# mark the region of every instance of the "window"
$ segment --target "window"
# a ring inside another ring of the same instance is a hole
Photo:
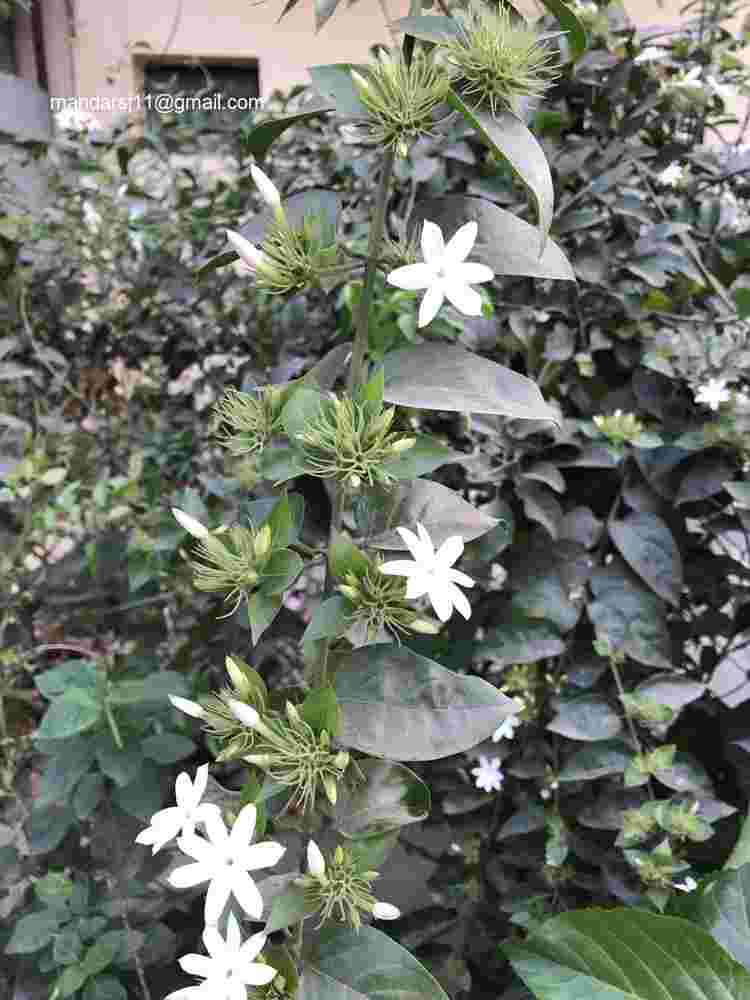
[[[236,128],[241,121],[259,109],[259,80],[257,63],[235,64],[203,62],[196,59],[182,62],[146,62],[143,68],[144,92],[151,96],[147,117],[153,125],[161,113],[179,112],[181,120],[188,124],[230,125]],[[165,94],[173,99],[173,103],[163,100]]]

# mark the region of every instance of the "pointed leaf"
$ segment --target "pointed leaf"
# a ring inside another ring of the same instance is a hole
[[[490,736],[503,720],[517,711],[516,703],[501,694],[494,687],[477,677],[457,674],[403,646],[384,643],[368,645],[353,651],[335,675],[336,691],[343,714],[342,730],[339,739],[342,744],[390,760],[433,760],[465,751]]]
[[[566,761],[558,775],[558,781],[575,781],[594,780],[611,774],[623,774],[634,754],[624,743],[617,741],[602,742],[592,746],[586,746],[572,754]]]
[[[99,720],[102,714],[103,706],[94,693],[82,688],[71,688],[61,696],[55,699],[47,710],[36,734],[39,739],[65,739],[92,728]]]
[[[570,45],[572,62],[578,60],[588,48],[588,41],[585,29],[572,9],[561,0],[540,0],[552,14],[556,16],[561,26],[566,31],[566,39]]]
[[[574,271],[565,254],[552,239],[548,239],[540,258],[540,238],[538,229],[511,213],[484,199],[462,196],[446,196],[422,201],[417,204],[409,222],[411,233],[427,219],[439,225],[448,238],[464,222],[475,220],[478,224],[478,236],[470,256],[471,261],[477,260],[490,266],[497,276],[510,275],[539,277],[570,281],[575,281]]]
[[[556,421],[557,415],[544,400],[537,386],[533,381],[494,362],[477,356],[457,345],[434,342],[425,343],[388,353],[384,361],[385,385],[384,398],[389,402],[422,409],[498,414],[508,417]]]
[[[460,36],[461,32],[460,26],[454,18],[442,15],[419,15],[403,17],[391,23],[390,28],[396,31],[404,33],[421,40],[436,43],[453,39]]]
[[[315,28],[316,33],[322,28],[334,13],[341,0],[314,0]]]
[[[430,809],[430,790],[416,774],[402,764],[372,759],[358,762],[364,774],[364,781],[353,787],[341,785],[334,816],[334,827],[346,837],[367,837],[381,835],[407,824],[421,821],[428,816]]]
[[[679,608],[683,577],[680,552],[666,523],[654,513],[630,513],[625,519],[613,522],[609,527],[610,536],[622,556],[631,567],[652,589],[658,596]]]
[[[739,962],[750,971],[750,863],[735,870],[725,872],[709,883],[680,900],[679,915],[702,927]]]
[[[325,98],[334,102],[336,111],[343,115],[353,115],[368,118],[367,110],[361,102],[357,91],[351,76],[351,69],[362,71],[363,67],[356,64],[345,63],[310,66],[308,70],[314,86]]]
[[[543,253],[552,219],[554,206],[554,191],[548,162],[544,152],[533,134],[522,121],[509,111],[503,112],[496,117],[489,112],[471,109],[455,92],[450,91],[448,101],[476,129],[483,138],[509,165],[535,201],[540,235],[538,250],[539,258]]]
[[[290,883],[284,891],[275,896],[272,903],[269,917],[263,932],[268,935],[276,931],[281,930],[297,923],[311,912],[310,907],[306,904],[304,890],[299,886]]]
[[[448,463],[460,461],[465,457],[462,453],[454,451],[428,435],[416,435],[416,441],[412,448],[391,459],[384,461],[381,466],[382,470],[400,480],[414,479],[427,474]]]
[[[546,727],[549,731],[557,733],[570,739],[582,741],[594,741],[611,739],[619,734],[622,729],[621,719],[604,698],[597,695],[586,695],[571,699],[560,699],[556,705],[556,715]]]
[[[335,102],[321,98],[316,98],[303,106],[295,113],[278,117],[274,117],[255,126],[243,140],[244,149],[255,156],[259,161],[264,158],[274,141],[289,128],[295,125],[301,124],[321,115],[335,110]]]
[[[298,996],[307,1000],[367,1000],[366,995],[351,989],[343,983],[323,973],[306,963],[300,984]]]
[[[737,963],[702,929],[685,920],[658,915],[639,909],[597,910],[593,909],[568,913],[547,921],[522,944],[501,944],[502,949],[518,974],[534,994],[547,1000],[642,1000],[750,1000],[750,975]]]
[[[266,595],[257,591],[249,597],[247,608],[248,621],[250,626],[253,645],[257,644],[263,634],[273,621],[281,608],[282,599],[280,595]]]

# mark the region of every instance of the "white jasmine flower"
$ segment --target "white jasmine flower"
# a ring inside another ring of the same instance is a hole
[[[202,539],[208,537],[210,533],[208,529],[199,521],[178,508],[172,506],[171,512],[180,525],[185,530],[193,536]]]
[[[246,913],[254,919],[262,919],[263,899],[249,872],[273,866],[278,863],[286,849],[276,842],[269,841],[251,845],[257,814],[256,806],[248,804],[241,810],[229,833],[220,813],[210,813],[205,820],[207,840],[194,834],[184,835],[178,839],[178,846],[182,852],[193,858],[195,862],[175,869],[168,879],[175,888],[186,888],[209,882],[205,905],[205,924],[216,924],[229,898],[232,894]]]
[[[221,814],[217,805],[200,802],[205,791],[208,777],[208,764],[197,769],[194,784],[186,771],[177,776],[175,787],[176,806],[160,810],[151,817],[150,826],[141,832],[136,838],[136,843],[148,845],[152,845],[152,854],[157,853],[167,842],[181,834],[193,834],[197,823],[204,823],[210,813]]]
[[[694,392],[695,401],[698,403],[708,405],[712,411],[716,411],[722,403],[728,402],[731,397],[731,393],[726,384],[725,380],[712,378],[704,385]]]
[[[472,772],[475,776],[475,786],[488,792],[500,790],[504,777],[500,767],[501,761],[497,757],[490,759],[484,755],[480,755],[479,760],[479,766],[472,768]]]
[[[672,883],[673,887],[684,892],[693,892],[698,886],[697,882],[692,876],[687,876],[683,883]]]
[[[657,181],[664,186],[676,187],[683,180],[684,168],[676,163],[672,163],[663,170],[657,176]]]
[[[266,259],[264,254],[261,250],[240,234],[230,229],[225,229],[226,237],[232,248],[239,254],[240,262],[244,269],[254,274],[265,263]]]
[[[427,289],[420,305],[418,320],[419,328],[428,325],[438,312],[446,297],[455,308],[466,315],[477,316],[481,313],[481,296],[470,285],[491,281],[494,276],[492,269],[483,264],[465,262],[476,240],[478,228],[476,221],[471,221],[460,227],[446,246],[440,226],[425,220],[421,236],[421,245],[424,262],[397,268],[388,275],[387,282],[396,287],[410,291]]]
[[[461,536],[453,536],[444,541],[437,553],[426,529],[418,522],[417,527],[419,538],[406,528],[398,526],[397,530],[408,547],[415,561],[397,560],[382,564],[379,570],[385,574],[404,576],[408,578],[406,593],[407,599],[415,599],[427,594],[438,618],[444,622],[450,618],[455,607],[467,621],[471,615],[471,606],[465,595],[455,586],[473,587],[475,581],[465,574],[451,568],[463,553],[464,545]]]
[[[194,718],[205,718],[205,711],[199,703],[183,698],[179,696],[175,696],[170,694],[169,699],[174,708]]]
[[[222,938],[218,930],[212,926],[207,926],[203,933],[203,942],[210,957],[194,954],[188,954],[179,959],[180,967],[187,973],[201,978],[205,981],[193,987],[184,988],[170,993],[164,1000],[246,1000],[247,993],[246,986],[265,986],[275,978],[277,971],[270,965],[254,962],[266,943],[266,935],[260,933],[253,935],[242,943],[240,926],[232,913],[228,919],[226,940]]]
[[[646,46],[633,61],[637,64],[659,61],[666,55],[668,54],[668,50],[664,48],[656,46]]]
[[[521,725],[521,720],[517,715],[513,715],[506,718],[494,732],[492,738],[493,742],[497,742],[503,739],[512,739],[514,736],[514,730]]]

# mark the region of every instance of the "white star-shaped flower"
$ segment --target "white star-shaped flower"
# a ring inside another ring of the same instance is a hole
[[[188,974],[202,978],[204,982],[191,987],[182,988],[169,994],[164,1000],[246,1000],[247,992],[246,987],[267,985],[275,978],[277,971],[272,966],[254,961],[266,944],[266,935],[259,933],[242,942],[240,926],[232,913],[228,918],[226,940],[214,926],[207,926],[203,933],[203,942],[210,956],[188,954],[179,959],[180,967]]]
[[[461,536],[453,536],[445,540],[437,552],[428,533],[421,523],[417,523],[418,536],[406,528],[400,527],[396,528],[416,561],[398,560],[384,563],[379,570],[387,575],[404,576],[408,577],[406,597],[411,600],[427,595],[439,619],[444,622],[450,618],[455,607],[467,621],[471,615],[471,606],[467,598],[456,586],[473,587],[475,581],[465,574],[451,568],[463,553],[464,545]]]
[[[262,919],[263,899],[249,872],[273,866],[278,863],[285,852],[284,846],[272,841],[251,845],[257,814],[256,806],[249,804],[242,809],[229,833],[220,814],[210,814],[205,821],[207,840],[194,834],[178,838],[178,848],[196,862],[179,867],[171,873],[169,880],[175,888],[186,888],[209,882],[205,906],[205,924],[216,924],[229,898],[232,894],[246,913],[254,919]]]
[[[472,774],[475,775],[475,783],[476,787],[485,791],[490,792],[500,790],[504,779],[500,766],[501,762],[497,757],[490,759],[483,755],[479,755],[479,766],[472,768]]]
[[[428,325],[438,312],[445,298],[459,311],[470,316],[480,316],[482,301],[479,293],[469,286],[493,280],[494,274],[493,270],[482,263],[466,263],[466,259],[476,241],[478,226],[473,220],[460,227],[446,246],[440,226],[425,220],[421,235],[421,245],[424,262],[397,268],[386,277],[388,283],[401,289],[413,291],[427,289],[420,305],[418,320],[419,328]]]
[[[712,411],[716,411],[722,403],[728,402],[731,397],[731,393],[726,384],[725,380],[712,378],[704,385],[699,388],[694,394],[696,402],[701,404],[708,405]]]
[[[514,736],[514,730],[521,725],[521,719],[515,715],[511,715],[505,719],[493,734],[492,738],[493,742],[497,742],[503,739],[512,739]]]
[[[197,823],[206,823],[209,815],[214,814],[220,818],[219,806],[209,803],[200,803],[208,781],[208,764],[197,768],[194,784],[186,771],[178,775],[175,784],[175,796],[177,805],[159,811],[151,817],[150,825],[136,837],[136,843],[152,846],[152,854],[157,853],[168,842],[179,835],[194,834]]]
[[[684,168],[676,163],[672,163],[663,170],[656,176],[659,183],[665,186],[676,187],[683,179]]]
[[[649,62],[659,61],[666,55],[668,51],[667,49],[655,46],[649,46],[644,48],[634,60],[635,64],[641,64]]]

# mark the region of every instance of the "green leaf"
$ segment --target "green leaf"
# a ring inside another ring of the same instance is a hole
[[[536,384],[532,380],[494,362],[477,356],[457,345],[429,341],[419,345],[390,352],[384,360],[385,386],[384,398],[389,402],[420,409],[496,414],[516,418],[556,421],[558,415],[545,402]]]
[[[140,748],[133,746],[127,746],[122,749],[118,748],[114,742],[111,733],[107,731],[99,736],[94,750],[96,759],[103,774],[110,778],[118,785],[123,786],[128,784],[136,778],[143,763],[144,758]]]
[[[258,643],[262,635],[271,624],[277,615],[281,607],[282,599],[280,595],[268,595],[258,592],[250,596],[247,606],[248,621],[250,625],[252,639],[254,646]]]
[[[274,897],[269,917],[263,932],[268,935],[297,923],[313,911],[306,903],[304,892],[300,886],[291,884],[283,891]]]
[[[102,704],[91,691],[81,688],[71,688],[51,703],[37,731],[37,736],[41,739],[65,739],[87,730],[96,725],[102,714]]]
[[[389,643],[367,645],[353,651],[335,675],[336,691],[343,714],[342,731],[339,739],[342,744],[390,760],[433,760],[465,751],[490,736],[505,718],[518,710],[515,703],[498,692],[494,687],[477,677],[456,674],[405,647]]]
[[[273,552],[262,570],[259,586],[260,594],[267,595],[281,594],[292,585],[304,568],[303,561],[298,554],[289,549],[284,549]]]
[[[450,91],[447,102],[462,114],[483,138],[509,165],[535,201],[540,236],[537,256],[542,256],[548,236],[554,210],[554,190],[548,162],[543,150],[534,135],[520,119],[508,111],[503,112],[496,117],[487,112],[470,108],[455,92]]]
[[[565,254],[552,239],[548,239],[540,256],[540,238],[538,229],[511,213],[484,199],[455,195],[419,201],[409,221],[409,231],[412,236],[426,218],[440,226],[447,238],[461,225],[474,219],[478,225],[478,236],[471,253],[471,260],[477,260],[490,266],[497,276],[512,275],[575,281],[575,273]]]
[[[515,836],[524,835],[545,827],[546,821],[546,810],[540,803],[530,802],[525,808],[517,812],[501,826],[497,833],[496,839],[500,840]]]
[[[621,561],[615,560],[608,566],[595,570],[589,582],[595,599],[588,604],[588,614],[594,624],[598,639],[608,639],[615,649],[619,648],[638,662],[653,666],[671,668],[671,643],[666,624],[664,603],[645,589]]]
[[[499,667],[520,663],[532,663],[545,658],[560,655],[565,649],[565,644],[556,629],[549,622],[532,619],[517,610],[513,610],[509,621],[498,625],[488,631],[486,638],[476,645],[477,655],[491,656],[498,661]]]
[[[450,462],[460,461],[465,457],[462,453],[454,451],[428,435],[416,435],[416,442],[410,449],[391,459],[384,461],[381,465],[382,470],[400,480],[414,479],[427,474]]]
[[[459,494],[440,483],[418,479],[411,483],[397,486],[383,495],[384,503],[382,507],[373,511],[369,530],[374,536],[369,539],[369,544],[376,548],[398,551],[408,551],[408,547],[396,530],[395,526],[405,526],[414,531],[417,522],[421,523],[429,533],[436,549],[451,536],[459,535],[465,542],[472,541],[498,525],[498,519],[488,515],[463,499]]]
[[[577,61],[587,49],[588,43],[586,31],[573,10],[561,0],[541,0],[545,7],[556,16],[561,26],[567,33],[566,38],[571,48],[571,58],[573,62]]]
[[[352,573],[356,576],[362,576],[369,570],[370,564],[365,554],[356,546],[348,535],[342,532],[338,532],[329,548],[328,557],[330,569],[333,575],[339,579],[343,579],[347,573]]]
[[[53,995],[61,1000],[73,994],[83,986],[88,977],[81,965],[72,965],[67,967],[56,981],[51,995]]]
[[[430,791],[421,779],[404,765],[381,760],[371,759],[357,762],[366,779],[353,787],[346,785],[339,785],[339,795],[334,814],[334,827],[344,836],[352,838],[382,835],[409,823],[418,822],[426,818],[430,810]]]
[[[44,911],[27,914],[16,921],[9,941],[5,949],[6,954],[30,954],[43,948],[50,942],[57,931],[60,923],[60,916],[57,912],[46,908]]]
[[[264,448],[257,460],[257,473],[263,478],[271,481],[277,486],[304,473],[305,465],[302,456],[291,448],[284,446],[273,448]]]
[[[461,29],[459,24],[453,17],[443,16],[420,15],[403,17],[393,22],[390,26],[393,30],[404,33],[421,40],[436,43],[456,38],[461,35]]]
[[[58,666],[35,676],[34,681],[39,692],[47,699],[51,699],[61,696],[72,687],[94,691],[98,685],[99,673],[95,662],[84,660],[69,660]]]
[[[105,786],[105,778],[100,774],[91,773],[84,776],[77,786],[72,802],[73,809],[79,821],[84,821],[92,815],[102,798]]]
[[[44,807],[67,799],[80,779],[91,768],[91,737],[73,738],[60,743],[48,744],[44,749],[49,755],[49,759],[45,767],[35,801],[36,807]]]
[[[344,625],[352,606],[348,600],[342,595],[337,595],[322,602],[314,614],[303,636],[303,642],[337,636],[344,631]]]
[[[314,0],[315,30],[317,32],[323,27],[334,13],[341,0]]]
[[[313,968],[306,963],[300,984],[299,997],[305,1000],[367,1000],[367,996],[350,988],[343,983]]]
[[[120,950],[120,932],[116,932],[118,936],[105,936],[94,943],[87,951],[81,964],[87,978],[96,975],[112,964],[113,960]]]
[[[161,806],[161,793],[159,772],[155,764],[145,761],[139,772],[137,779],[123,787],[118,787],[113,790],[112,801],[122,810],[128,814],[147,821]]]
[[[315,688],[308,693],[299,709],[301,716],[318,735],[325,729],[331,737],[336,737],[340,728],[341,714],[335,691],[332,687]]]
[[[305,507],[304,498],[299,494],[293,494],[289,495],[285,494],[279,499],[275,499],[272,507],[267,516],[261,519],[256,525],[257,528],[266,523],[270,526],[272,533],[272,548],[286,548],[298,540],[304,520],[304,511]]]
[[[727,951],[748,970],[750,970],[750,865],[746,864],[735,870],[725,872],[679,900],[679,915],[704,928]]]
[[[338,63],[309,67],[308,72],[317,91],[335,104],[335,109],[339,114],[369,117],[367,110],[361,102],[357,91],[351,76],[351,69],[362,71],[363,67],[356,64],[346,63]]]
[[[181,674],[173,671],[159,671],[151,674],[148,678],[122,681],[111,685],[108,694],[108,699],[112,705],[139,705],[150,707],[154,706],[167,710],[170,706],[168,697],[170,694],[187,697],[189,693],[185,679]]]
[[[449,1000],[439,984],[412,954],[385,934],[371,926],[364,926],[357,932],[349,928],[337,928],[325,927],[320,933],[312,959],[313,968],[370,1000]],[[340,1000],[352,1000],[343,993]],[[332,996],[338,999],[339,994],[333,992]]]
[[[281,412],[281,419],[287,436],[293,441],[306,430],[308,425],[319,413],[324,397],[317,389],[302,387],[296,391]]]
[[[638,909],[592,909],[567,913],[547,921],[523,943],[502,943],[501,947],[517,973],[536,996],[551,1000],[656,1000],[747,1000],[750,996],[750,975],[738,964],[703,930],[685,920],[657,915]]]
[[[741,828],[739,837],[731,853],[724,866],[725,869],[736,869],[750,863],[750,809]]]
[[[166,765],[172,764],[189,756],[195,751],[195,743],[190,739],[178,733],[165,732],[160,734],[156,734],[146,738],[141,743],[141,750],[144,756],[159,764]]]
[[[655,514],[633,512],[622,520],[609,524],[609,534],[620,553],[633,570],[653,589],[656,594],[676,607],[680,607],[680,601],[683,577],[680,553],[667,524]]]
[[[574,628],[580,615],[580,608],[569,598],[568,593],[557,573],[553,571],[537,576],[532,576],[513,594],[511,607],[532,619],[540,619],[551,622],[561,632],[568,632]]]
[[[570,699],[559,699],[556,704],[556,715],[547,726],[547,730],[574,740],[591,741],[607,740],[617,736],[622,731],[622,722],[619,716],[603,697],[596,695],[584,695]]]
[[[299,111],[291,114],[272,118],[254,127],[242,140],[244,149],[255,156],[259,160],[264,159],[274,141],[290,127],[301,124],[328,112],[335,110],[335,102],[318,97],[302,106]]]
[[[63,840],[76,821],[74,813],[68,805],[60,805],[43,808],[33,808],[30,820],[30,849],[33,854],[47,853],[55,849]]]
[[[592,780],[614,774],[623,774],[634,754],[625,744],[618,741],[602,742],[592,746],[586,746],[573,753],[566,761],[558,775],[558,780],[562,782]]]
[[[88,981],[84,989],[82,1000],[127,1000],[127,992],[119,980],[111,976],[98,976]]]

